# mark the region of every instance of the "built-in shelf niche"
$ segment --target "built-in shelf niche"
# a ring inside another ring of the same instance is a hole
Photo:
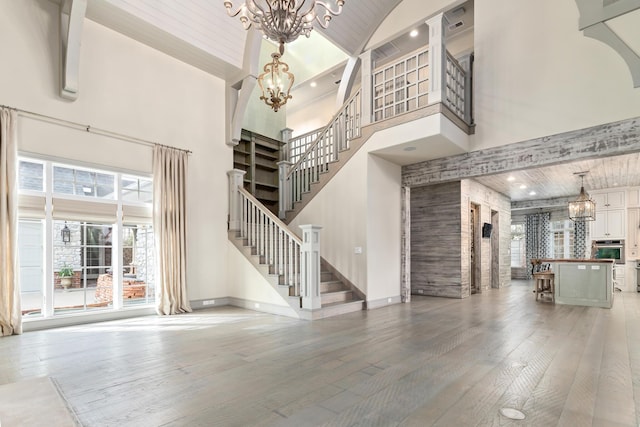
[[[244,187],[274,213],[278,214],[278,202],[279,198],[278,183],[278,163],[283,142],[243,129],[241,136],[241,140],[234,148],[234,168],[247,171],[244,177]]]

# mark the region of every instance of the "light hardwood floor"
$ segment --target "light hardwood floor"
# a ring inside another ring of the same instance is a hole
[[[42,375],[53,377],[85,426],[508,426],[639,426],[640,402],[640,294],[616,294],[613,309],[575,307],[535,301],[531,282],[514,281],[511,287],[478,294],[464,300],[418,297],[411,303],[311,322],[294,320],[225,306],[174,317],[148,317],[26,333],[20,336],[0,338],[0,385]],[[505,407],[520,409],[527,417],[519,422],[507,419],[498,412]]]

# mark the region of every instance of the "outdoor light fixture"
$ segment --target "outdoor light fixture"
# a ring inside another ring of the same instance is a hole
[[[70,242],[71,240],[71,232],[67,225],[66,221],[65,220],[65,225],[61,232],[62,240],[65,244]]]
[[[323,28],[327,28],[333,16],[337,16],[341,13],[345,0],[319,1],[313,0],[247,0],[233,13],[233,3],[225,0],[224,5],[229,16],[234,17],[238,16],[245,29],[249,29],[252,25],[263,32],[267,38],[279,43],[286,43],[294,41],[301,34],[309,37],[315,21]],[[336,10],[332,9],[331,4],[335,4]],[[322,16],[317,15],[319,10]]]
[[[262,92],[261,99],[276,112],[278,111],[281,106],[286,104],[288,100],[292,98],[290,94],[290,90],[294,82],[294,77],[293,73],[289,72],[289,65],[279,60],[284,52],[284,44],[281,42],[279,51],[272,54],[272,61],[264,66],[264,72],[258,76],[257,80]]]
[[[595,220],[596,211],[595,213],[596,206],[595,203],[584,190],[584,177],[589,172],[578,172],[573,174],[581,176],[581,188],[580,193],[577,199],[568,203],[569,213],[569,218],[574,221],[591,221]]]

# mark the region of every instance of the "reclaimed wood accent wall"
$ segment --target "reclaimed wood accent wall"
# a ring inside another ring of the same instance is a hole
[[[411,239],[410,248],[410,262],[411,294],[462,298],[461,287],[461,192],[460,181],[442,184],[412,188],[410,194]]]
[[[411,187],[458,180],[491,174],[559,164],[569,161],[582,160],[640,152],[640,117],[620,121],[501,146],[474,151],[460,155],[437,159],[404,166],[402,170],[402,185]]]

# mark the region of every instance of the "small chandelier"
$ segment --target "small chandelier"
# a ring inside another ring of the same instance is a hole
[[[225,1],[224,5],[229,16],[234,17],[238,16],[245,29],[249,29],[253,25],[264,33],[267,38],[279,43],[286,43],[294,41],[301,34],[309,37],[315,20],[323,28],[327,28],[333,16],[338,16],[342,11],[345,0],[332,0],[337,8],[333,10],[328,2],[313,0],[247,0],[234,12],[232,11],[233,5],[231,1]],[[317,6],[324,9],[324,14],[319,17],[316,11]]]
[[[281,42],[279,51],[272,54],[272,61],[264,66],[264,72],[258,76],[257,80],[262,92],[261,99],[277,113],[281,106],[286,104],[288,100],[292,98],[290,94],[290,90],[294,82],[294,77],[293,73],[289,72],[289,65],[279,60],[284,52],[284,44]]]
[[[568,203],[569,213],[569,218],[574,221],[594,221],[596,213],[595,210],[596,206],[594,201],[590,198],[588,194],[584,189],[584,177],[588,171],[586,172],[580,172],[573,174],[580,176],[582,181],[580,193],[577,199]]]

